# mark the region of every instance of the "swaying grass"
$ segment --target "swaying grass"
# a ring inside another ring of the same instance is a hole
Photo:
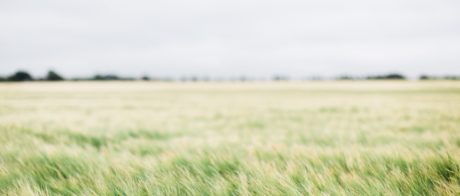
[[[32,83],[0,84],[0,195],[273,195],[460,195],[460,82],[433,82],[330,82],[278,83],[219,83],[167,84],[147,82],[53,83]]]

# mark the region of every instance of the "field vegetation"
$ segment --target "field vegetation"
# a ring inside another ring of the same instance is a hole
[[[460,82],[450,81],[363,81],[204,83],[138,82],[70,82],[0,83],[0,195],[7,195],[460,195]]]

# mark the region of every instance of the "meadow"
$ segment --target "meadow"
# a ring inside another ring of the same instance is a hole
[[[6,195],[460,195],[460,82],[433,81],[320,81],[316,82],[181,83],[139,82],[60,82],[0,83],[0,195]]]

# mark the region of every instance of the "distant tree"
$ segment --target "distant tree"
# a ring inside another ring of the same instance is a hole
[[[419,78],[419,80],[460,80],[460,76],[451,75],[439,76],[433,76],[425,75],[421,75]]]
[[[6,81],[6,78],[5,78],[1,76],[0,77],[0,82]]]
[[[9,81],[32,81],[33,79],[33,78],[28,72],[22,71],[17,71],[17,72],[13,74],[6,79]]]
[[[97,76],[96,74],[93,78],[93,80],[102,80],[105,78],[103,76],[98,74]]]
[[[141,80],[148,81],[150,80],[150,77],[146,75],[144,76],[143,77],[142,75]]]
[[[340,76],[336,79],[339,80],[352,80],[356,79],[352,76],[346,75],[342,75],[344,76]]]
[[[302,78],[302,80],[309,81],[320,81],[325,79],[319,76],[309,76],[307,77]]]
[[[199,77],[197,76],[191,76],[189,79],[189,81],[195,82],[199,81]]]
[[[406,77],[400,74],[394,73],[393,74],[389,74],[385,76],[385,79],[392,79],[405,80],[406,78]]]
[[[446,76],[445,75],[444,79],[449,80],[460,80],[460,76],[450,75]]]
[[[98,74],[94,76],[93,79],[94,80],[120,80],[120,77],[119,77],[115,75],[100,75]]]
[[[405,80],[406,78],[405,76],[397,73],[393,73],[385,75],[370,76],[366,77],[366,79],[371,80]]]
[[[428,80],[432,79],[430,76],[426,75],[421,75],[419,78],[419,80]]]
[[[50,81],[60,81],[64,80],[64,78],[54,71],[53,70],[49,70],[51,71],[48,71],[47,75],[45,79],[45,80]]]
[[[272,78],[273,81],[285,81],[289,80],[289,77],[282,75],[274,75]]]

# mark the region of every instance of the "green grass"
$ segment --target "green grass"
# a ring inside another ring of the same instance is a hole
[[[6,83],[0,84],[0,195],[7,195],[460,195],[460,82],[388,82],[223,83],[188,83],[120,82]]]

